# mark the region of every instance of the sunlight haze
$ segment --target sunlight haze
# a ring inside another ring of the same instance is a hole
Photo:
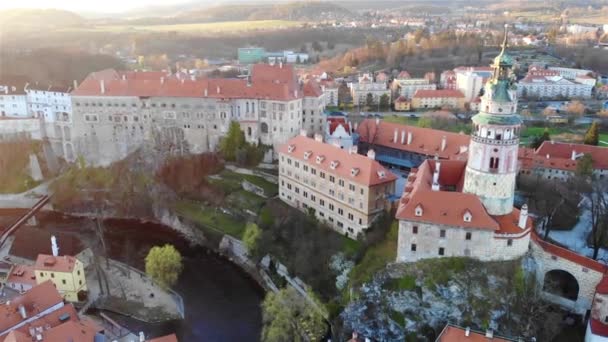
[[[102,3],[90,1],[72,0],[58,0],[54,1],[38,0],[25,0],[17,2],[0,2],[0,9],[23,8],[53,8],[77,11],[106,12],[118,12],[136,8],[148,6],[169,5],[177,4],[185,2],[184,0],[131,0],[127,1],[113,0],[107,0]]]

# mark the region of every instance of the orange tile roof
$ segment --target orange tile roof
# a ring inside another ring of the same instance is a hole
[[[436,342],[510,342],[516,340],[503,338],[496,336],[491,338],[487,338],[484,333],[477,332],[472,330],[470,330],[469,336],[466,336],[466,330],[467,329],[451,325],[447,325],[438,337]]]
[[[558,257],[560,257],[587,268],[598,272],[605,273],[608,271],[608,265],[603,264],[597,261],[592,259],[576,253],[565,248],[548,242],[541,239],[533,229],[531,236],[531,240],[544,250],[549,253]]]
[[[137,97],[187,97],[202,98],[206,97],[213,98],[253,98],[286,101],[301,98],[302,94],[298,90],[295,74],[291,66],[282,67],[265,65],[255,65],[252,74],[252,83],[248,84],[247,80],[239,79],[204,79],[200,80],[182,79],[168,76],[164,78],[163,73],[151,72],[126,72],[120,73],[111,69],[91,73],[71,94],[76,97],[81,96],[114,96]],[[104,92],[101,87],[102,79]]]
[[[24,305],[28,318],[46,310],[60,303],[63,303],[63,299],[59,294],[52,282],[48,281],[34,287],[22,295],[10,301],[10,304],[4,305],[0,305],[0,332],[8,329],[18,324],[23,321],[18,309],[20,305]]]
[[[536,154],[546,158],[546,155],[549,155],[551,159],[557,158],[571,160],[572,151],[574,151],[578,154],[582,153],[592,155],[593,163],[594,168],[603,169],[608,169],[608,148],[590,145],[566,143],[558,142],[546,141],[536,150]]]
[[[476,195],[462,192],[466,162],[462,161],[441,161],[439,180],[441,187],[439,191],[432,191],[433,174],[438,162],[434,160],[427,160],[420,165],[415,173],[410,176],[396,213],[396,218],[402,220],[425,222],[435,224],[496,231],[500,229],[499,224],[486,211],[481,201]],[[415,210],[420,205],[424,211],[421,216],[415,216]],[[470,222],[464,221],[463,216],[468,211],[472,217]]]
[[[174,334],[170,334],[172,335],[169,335],[152,339],[148,340],[148,342],[178,342],[177,336]]]
[[[8,283],[24,284],[28,284],[32,286],[36,285],[36,279],[33,266],[25,265],[16,265],[12,270],[9,276],[6,281]]]
[[[316,167],[324,170],[328,173],[337,175],[352,182],[367,186],[372,186],[389,182],[395,181],[397,177],[376,161],[365,156],[350,152],[333,145],[317,141],[314,139],[300,135],[291,139],[285,144],[279,146],[279,152],[302,161],[308,162]],[[337,161],[338,165],[333,170],[331,167],[331,163]],[[316,164],[317,156],[322,156],[322,161]],[[358,170],[357,174],[353,176],[352,169]],[[307,160],[304,156],[306,152],[310,153]],[[288,151],[291,145],[293,149],[291,153]],[[384,177],[379,176],[383,173]]]
[[[79,321],[79,318],[75,308],[72,304],[68,304],[34,321],[28,323],[17,329],[19,331],[27,334],[30,328],[34,328],[41,327],[46,328],[51,327],[51,328],[65,323],[69,321]]]
[[[32,342],[32,338],[21,332],[17,331],[12,331],[5,336],[4,342]]]
[[[71,273],[74,269],[77,259],[72,256],[59,256],[55,257],[51,255],[39,254],[36,261],[35,266],[35,270],[38,271],[65,272],[64,273],[68,272]]]
[[[319,97],[323,95],[323,92],[319,84],[319,83],[312,79],[304,83],[303,90],[303,95],[306,97]]]
[[[533,222],[532,218],[528,217],[526,224],[526,228],[527,229],[523,230],[518,226],[520,214],[520,210],[516,208],[513,208],[512,212],[506,215],[492,216],[499,225],[500,229],[495,234],[501,234],[516,235],[521,234],[521,236],[527,235],[533,227]]]
[[[50,329],[43,332],[43,341],[61,341],[84,342],[90,342],[94,340],[95,336],[100,330],[96,329],[92,326],[83,322],[70,321]]]
[[[433,90],[423,89],[419,89],[414,93],[413,98],[464,98],[464,94],[460,90],[450,89],[439,89]]]
[[[358,127],[357,131],[361,141],[370,144],[379,145],[415,153],[431,156],[437,156],[442,159],[449,159],[466,160],[470,137],[469,135],[449,132],[427,128],[423,128],[381,121],[378,123],[373,119],[365,119]],[[402,131],[406,131],[406,144],[400,144]],[[412,132],[412,140],[410,144],[407,144],[407,133]],[[446,136],[446,146],[443,151],[441,150],[442,140]],[[398,142],[393,141],[395,129],[398,133]]]

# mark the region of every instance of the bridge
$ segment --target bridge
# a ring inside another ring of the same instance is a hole
[[[28,212],[23,215],[14,223],[5,230],[0,237],[0,249],[2,247],[10,235],[14,233],[17,230],[30,219],[34,218],[36,213],[41,209],[48,203],[50,199],[50,195],[45,195],[39,199],[36,203]]]
[[[530,247],[536,266],[536,276],[537,284],[542,285],[542,296],[545,300],[558,305],[568,310],[585,316],[591,308],[596,287],[602,279],[608,270],[608,265],[604,264],[543,240],[533,231],[531,235]]]

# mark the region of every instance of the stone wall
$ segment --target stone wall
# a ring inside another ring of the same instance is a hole
[[[29,138],[36,140],[42,140],[41,129],[41,120],[36,118],[31,118],[29,119],[0,119],[0,140],[9,140],[22,137]]]

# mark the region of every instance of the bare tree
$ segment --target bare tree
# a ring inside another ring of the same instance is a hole
[[[598,180],[592,182],[591,190],[587,195],[585,200],[587,209],[590,211],[591,218],[590,222],[591,226],[591,231],[590,238],[593,251],[592,259],[597,260],[600,249],[608,236],[608,202],[606,198],[606,183]]]

